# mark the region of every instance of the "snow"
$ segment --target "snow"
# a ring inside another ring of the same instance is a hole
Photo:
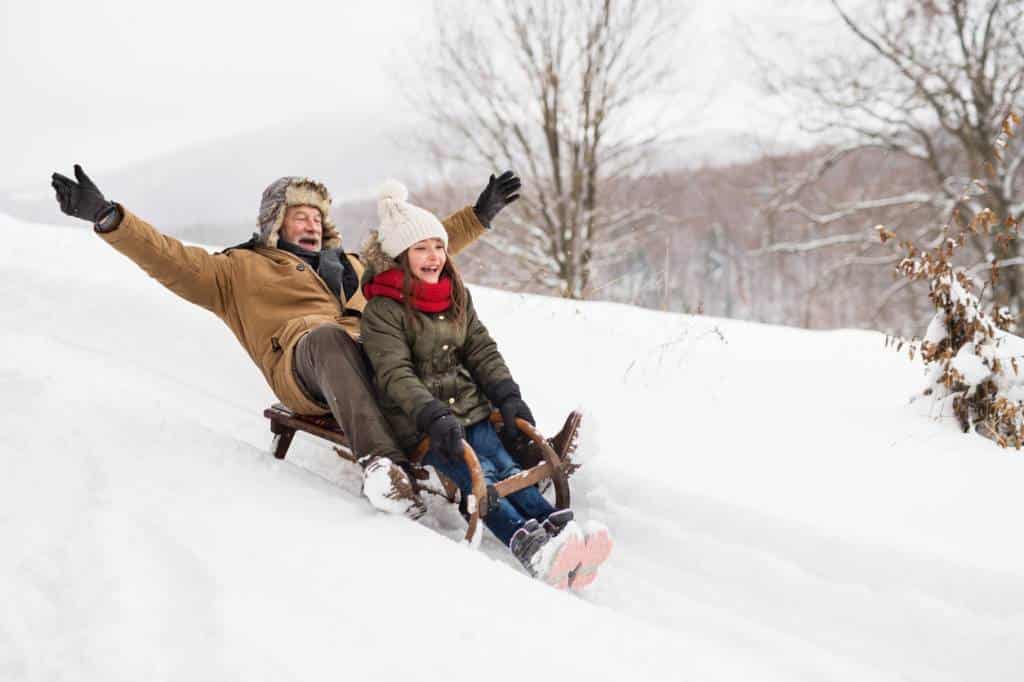
[[[930,322],[923,340],[931,344],[937,344],[946,338],[947,334],[945,326],[945,316],[941,311],[934,316]]]
[[[991,370],[984,364],[983,358],[975,353],[975,344],[969,343],[962,347],[951,362],[951,366],[961,374],[965,383],[972,386],[980,384],[992,374]]]
[[[0,680],[327,680],[514,679],[1017,681],[1024,663],[1024,551],[1018,526],[1024,515],[1024,456],[961,432],[942,403],[907,399],[920,390],[923,367],[885,346],[883,334],[860,331],[814,332],[473,288],[479,313],[497,340],[544,431],[553,431],[574,406],[586,410],[579,455],[586,464],[571,481],[579,519],[603,521],[616,536],[616,549],[592,589],[582,596],[558,592],[528,578],[490,535],[476,552],[460,542],[465,529],[457,514],[434,499],[422,524],[376,512],[359,494],[360,475],[325,444],[299,434],[286,462],[269,456],[270,432],[261,412],[274,398],[227,328],[208,313],[175,298],[88,231],[23,223],[0,215],[0,432],[0,548]]]
[[[402,514],[411,505],[389,497],[393,486],[390,475],[391,460],[387,458],[380,458],[374,463],[369,465],[364,472],[364,479],[362,489],[362,493],[374,507],[386,512],[396,514]]]

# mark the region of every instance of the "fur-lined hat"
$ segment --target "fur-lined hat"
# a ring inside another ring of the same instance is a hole
[[[442,224],[432,213],[407,202],[408,194],[406,187],[396,180],[387,180],[378,191],[378,215],[380,222],[378,237],[382,251],[393,259],[414,244],[422,240],[434,238],[440,239],[447,249],[448,243],[448,235]]]
[[[287,176],[278,179],[266,188],[262,196],[259,215],[259,243],[268,247],[276,247],[287,207],[305,205],[312,206],[320,210],[322,222],[322,239],[323,249],[338,248],[341,244],[341,237],[330,217],[331,196],[323,184],[309,178],[293,176]]]

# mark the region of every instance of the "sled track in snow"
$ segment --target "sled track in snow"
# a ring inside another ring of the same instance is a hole
[[[1024,651],[1009,658],[1004,650],[1007,638],[1024,629],[1024,581],[1010,574],[997,574],[915,555],[894,548],[844,542],[801,526],[668,489],[657,490],[624,474],[602,471],[579,475],[573,482],[579,516],[604,520],[615,532],[616,550],[597,583],[579,597],[592,604],[673,631],[693,640],[743,641],[770,656],[803,660],[811,679],[831,679],[837,667],[868,679],[924,679],[954,682],[982,654],[1002,663],[991,679],[1010,680],[1024,665]],[[360,472],[316,439],[297,440],[288,463],[358,497]],[[460,517],[446,504],[433,505],[424,525],[457,543],[465,530]],[[518,570],[505,548],[488,536],[480,549],[493,559]],[[907,629],[916,631],[920,649],[909,656],[901,634]],[[271,458],[267,445],[260,454]]]

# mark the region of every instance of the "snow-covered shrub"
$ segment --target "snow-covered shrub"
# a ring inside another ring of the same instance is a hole
[[[910,342],[911,358],[919,351],[928,371],[924,393],[950,404],[962,430],[973,428],[1003,446],[1012,445],[1019,449],[1024,443],[1024,339],[1009,332],[1016,321],[1008,309],[991,304],[986,308],[979,296],[984,287],[962,267],[954,267],[951,262],[958,248],[970,234],[991,234],[997,219],[987,208],[979,213],[957,238],[949,238],[933,251],[918,253],[910,244],[901,244],[908,254],[896,266],[900,274],[913,280],[927,279],[929,283],[929,297],[936,310],[923,339]],[[991,282],[998,278],[998,261],[993,260],[988,272]],[[1008,232],[997,236],[1016,235],[1019,227],[1013,220],[1006,223]],[[901,349],[905,342],[900,340],[897,347]]]
[[[950,405],[963,432],[973,429],[1005,447],[1011,445],[1019,449],[1024,445],[1024,338],[1011,333],[1016,321],[1010,310],[993,302],[983,304],[984,292],[997,283],[1001,265],[996,254],[1010,253],[1009,245],[1019,236],[1019,224],[1011,215],[1002,220],[991,210],[971,205],[985,190],[985,184],[977,179],[969,183],[956,205],[942,241],[929,250],[920,251],[910,242],[898,243],[905,256],[896,264],[899,275],[912,281],[928,280],[929,297],[936,311],[922,340],[909,341],[911,359],[919,351],[927,369],[927,383],[923,393]],[[952,265],[957,252],[968,240],[987,239],[994,240],[995,246],[987,264],[988,282],[983,284],[965,268]],[[1003,125],[1005,134],[1011,135],[1019,119],[1013,116]],[[880,225],[877,229],[884,243],[896,235]],[[974,215],[966,225],[961,218],[961,208]],[[901,349],[908,341],[897,339],[897,349]],[[953,237],[954,226],[960,229]]]
[[[949,401],[961,427],[965,432],[973,426],[980,432],[1005,446],[1011,444],[1019,449],[1024,442],[1024,355],[1024,339],[1008,332],[1013,321],[1007,310],[999,308],[986,311],[976,293],[978,285],[962,268],[951,268],[930,280],[930,297],[937,309],[924,337],[919,343],[919,350],[928,370],[925,393],[945,402]]]

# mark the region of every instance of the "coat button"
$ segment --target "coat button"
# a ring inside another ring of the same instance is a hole
[[[455,398],[451,397],[453,398],[449,398],[449,404],[454,404],[455,402]]]
[[[442,346],[442,350],[446,350],[450,347],[446,344]]]
[[[302,271],[305,270],[306,265],[299,263],[296,268],[298,271]]]
[[[439,315],[438,319],[440,320],[444,320],[445,318],[445,316],[443,315]]]

